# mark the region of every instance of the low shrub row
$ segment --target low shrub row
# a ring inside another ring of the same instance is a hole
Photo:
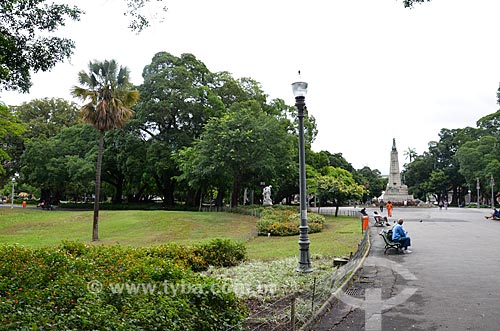
[[[261,217],[257,223],[258,233],[259,235],[286,236],[295,235],[299,234],[300,218],[300,213],[299,213],[292,209],[281,209],[267,208],[262,211]],[[322,232],[325,219],[324,216],[313,213],[308,213],[308,219],[309,233]]]
[[[214,239],[207,243],[191,246],[179,244],[170,244],[151,247],[145,249],[146,253],[150,256],[158,257],[175,261],[180,264],[184,264],[196,272],[206,270],[209,266],[220,267],[226,267],[235,266],[245,259],[246,255],[246,249],[243,243],[235,242],[228,239]]]
[[[243,320],[245,316],[245,309],[230,287],[222,281],[192,271],[212,264],[231,265],[245,257],[240,245],[224,240],[217,240],[206,244],[192,247],[169,245],[147,248],[137,248],[117,246],[87,246],[82,243],[66,242],[57,247],[33,249],[12,245],[0,247],[0,325],[0,330],[222,330]]]
[[[145,202],[141,203],[99,203],[99,210],[166,210],[189,211],[198,211],[198,207],[191,207],[183,205],[168,206],[160,202]],[[82,203],[67,202],[58,204],[58,208],[64,209],[81,210],[91,210],[95,207],[93,203]]]

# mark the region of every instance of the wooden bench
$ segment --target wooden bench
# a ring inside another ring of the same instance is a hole
[[[382,230],[379,234],[383,239],[385,243],[385,247],[384,254],[386,254],[388,249],[393,248],[397,250],[399,252],[400,247],[401,249],[401,244],[398,242],[396,242],[392,241],[392,237],[389,237],[387,232],[386,230]]]

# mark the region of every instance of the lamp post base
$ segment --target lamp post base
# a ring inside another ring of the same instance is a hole
[[[305,241],[303,241],[299,240],[300,254],[299,263],[297,269],[298,272],[307,273],[309,273],[313,271],[311,264],[309,248],[310,242],[309,240]]]

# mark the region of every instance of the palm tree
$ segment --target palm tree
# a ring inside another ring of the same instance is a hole
[[[72,95],[80,99],[85,103],[81,109],[81,115],[84,121],[95,127],[99,132],[99,142],[98,155],[96,167],[95,197],[94,208],[92,241],[98,240],[98,220],[101,179],[101,171],[104,142],[104,135],[106,131],[121,127],[133,116],[134,112],[129,108],[137,103],[140,93],[136,90],[132,90],[133,85],[129,82],[129,72],[127,68],[120,66],[119,70],[115,60],[101,62],[97,61],[89,63],[88,69],[88,73],[84,71],[79,72],[79,84],[82,86],[74,86],[71,90]]]
[[[412,160],[416,158],[417,154],[416,149],[414,148],[408,147],[408,149],[404,151],[404,154],[407,159],[408,157],[411,164]]]

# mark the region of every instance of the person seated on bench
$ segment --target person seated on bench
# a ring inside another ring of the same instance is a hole
[[[375,221],[375,225],[384,225],[383,220],[381,215],[379,215],[377,211],[374,211],[373,213],[373,217]]]
[[[489,215],[491,216],[485,216],[486,219],[500,219],[500,212],[495,208],[493,208],[493,212]]]
[[[407,247],[411,246],[411,241],[409,236],[408,238],[408,232],[404,229],[402,225],[404,221],[402,220],[404,219],[399,219],[397,223],[393,226],[392,231],[392,239],[394,242],[398,242],[400,243],[404,253],[411,253],[411,251],[407,249],[409,248]]]

